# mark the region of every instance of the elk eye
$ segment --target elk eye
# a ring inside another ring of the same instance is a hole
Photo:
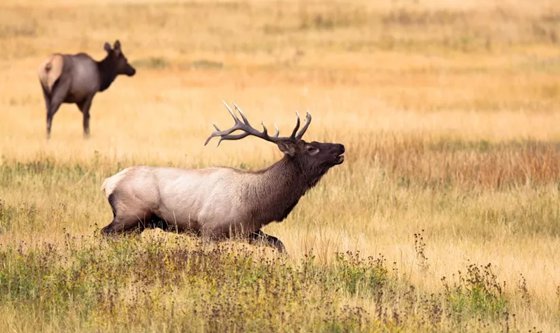
[[[314,155],[318,153],[319,151],[319,149],[312,146],[307,146],[307,151],[310,155]]]

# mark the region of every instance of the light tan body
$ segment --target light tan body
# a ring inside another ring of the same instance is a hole
[[[104,181],[102,188],[108,198],[115,196],[113,208],[120,216],[129,217],[123,220],[148,220],[154,215],[170,224],[169,229],[194,232],[211,237],[222,237],[232,233],[245,235],[260,229],[262,222],[255,218],[255,212],[259,210],[258,205],[263,205],[263,199],[257,202],[256,198],[268,195],[267,203],[275,198],[265,183],[268,182],[266,173],[250,173],[228,168],[211,168],[198,170],[157,167],[138,166],[125,169]]]

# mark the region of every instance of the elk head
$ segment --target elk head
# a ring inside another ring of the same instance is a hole
[[[240,108],[234,104],[235,111],[240,115],[238,117],[230,106],[224,103],[227,109],[234,121],[233,127],[222,131],[214,124],[215,131],[206,139],[205,145],[214,137],[220,137],[218,145],[224,140],[238,140],[251,135],[276,144],[279,149],[285,154],[285,159],[299,167],[301,172],[307,174],[312,187],[332,166],[343,163],[345,149],[343,145],[337,143],[307,142],[302,139],[310,124],[312,119],[309,113],[306,114],[305,123],[300,129],[301,122],[298,113],[295,127],[289,137],[280,137],[278,127],[274,135],[270,136],[265,125],[261,124],[263,128],[262,132],[251,126],[248,120]],[[233,133],[241,130],[242,133],[235,134]]]
[[[134,76],[136,72],[135,68],[130,65],[128,61],[121,48],[121,44],[119,40],[116,40],[112,49],[111,46],[107,41],[104,45],[104,48],[107,53],[107,57],[113,65],[115,69],[115,74],[124,74],[128,76]]]

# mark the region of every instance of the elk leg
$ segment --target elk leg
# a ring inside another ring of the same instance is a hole
[[[105,236],[120,234],[140,234],[144,230],[145,226],[143,222],[137,218],[130,219],[119,217],[115,217],[112,222],[108,225],[101,229],[101,233]]]
[[[47,118],[46,122],[47,126],[47,139],[51,138],[50,137],[52,124],[52,120],[54,116],[58,110],[61,104],[61,102],[56,103],[51,101],[51,103],[50,107],[47,112]]]
[[[47,112],[47,114],[50,106],[50,96],[46,88],[41,84],[42,91],[45,103],[45,107]]]
[[[47,107],[47,138],[50,138],[51,128],[52,124],[52,120],[54,116],[63,102],[67,92],[69,88],[69,84],[64,84],[60,81],[53,87],[53,91],[51,96],[50,101]]]
[[[51,138],[50,137],[50,130],[52,122],[52,116],[49,117],[50,112],[51,100],[49,93],[48,93],[46,88],[41,84],[41,86],[45,103],[46,115],[47,115],[46,119],[47,125],[47,139]]]
[[[90,133],[89,124],[90,115],[89,111],[92,103],[93,97],[93,96],[87,98],[83,101],[79,103],[78,102],[78,106],[83,115],[83,124],[84,138],[88,138]]]
[[[107,198],[112,210],[113,216],[112,222],[101,230],[103,235],[141,233],[145,228],[150,227],[151,220],[156,217],[150,209],[144,205],[145,203],[144,199],[137,196],[129,195],[125,192],[120,193],[113,191]]]
[[[52,116],[49,117],[51,106],[51,95],[49,92],[47,87],[45,87],[41,82],[41,87],[44,99],[46,112],[47,118],[46,117],[47,123],[47,139],[51,138],[50,137],[50,129],[52,121]]]
[[[286,253],[286,251],[285,247],[281,241],[277,238],[273,236],[269,235],[265,233],[261,230],[259,229],[249,235],[249,242],[252,244],[259,243],[263,243],[268,246],[272,247],[279,251],[281,253]]]

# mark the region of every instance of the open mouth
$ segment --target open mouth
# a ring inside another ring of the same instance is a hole
[[[344,159],[344,153],[341,154],[337,156],[336,164],[340,164],[343,163]]]

